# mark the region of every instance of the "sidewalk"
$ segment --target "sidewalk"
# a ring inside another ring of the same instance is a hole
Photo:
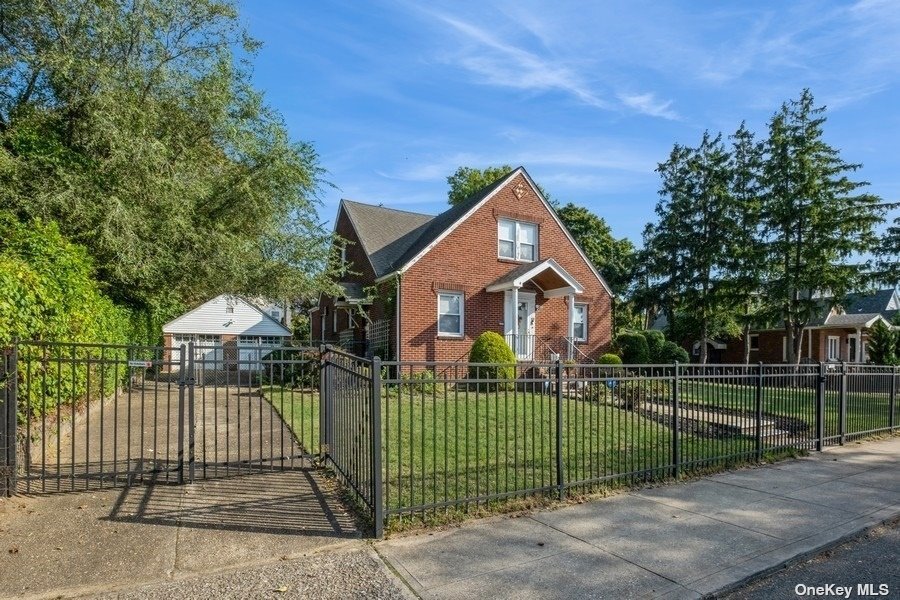
[[[721,590],[900,514],[900,436],[891,439],[832,448],[805,458],[720,474],[690,482],[637,491],[566,508],[538,512],[529,516],[485,519],[449,530],[395,538],[375,544],[376,551],[423,598],[483,597],[488,598],[695,598]]]

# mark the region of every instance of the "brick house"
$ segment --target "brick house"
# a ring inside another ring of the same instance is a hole
[[[548,360],[556,354],[579,361],[592,360],[610,348],[612,333],[612,296],[608,286],[573,239],[523,167],[519,167],[462,203],[434,216],[341,200],[335,223],[335,233],[347,242],[340,252],[345,274],[339,283],[344,292],[336,297],[321,296],[319,305],[310,312],[313,338],[364,347],[384,357],[407,361],[463,361],[476,337],[486,330],[502,334],[521,361]]]
[[[873,292],[850,294],[842,304],[836,304],[832,298],[823,297],[820,312],[811,319],[808,327],[804,330],[801,348],[801,361],[810,362],[829,361],[864,362],[868,360],[866,349],[870,330],[879,320],[890,326],[900,311],[900,294],[892,287]],[[750,333],[750,362],[782,363],[787,361],[787,341],[783,327],[760,327]],[[742,336],[728,340],[708,340],[709,363],[737,364],[743,362],[744,340]],[[695,361],[699,355],[699,341],[688,341],[684,345]],[[661,329],[665,327],[664,317],[657,320],[653,328]]]

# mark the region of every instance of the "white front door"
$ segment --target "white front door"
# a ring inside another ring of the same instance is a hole
[[[519,359],[524,360],[533,360],[535,353],[535,294],[521,291],[518,294],[518,306],[512,307],[512,293],[506,292],[505,296],[505,328],[507,340]]]

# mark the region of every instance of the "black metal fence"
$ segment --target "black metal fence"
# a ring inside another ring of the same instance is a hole
[[[476,509],[514,498],[565,495],[698,473],[797,449],[816,449],[869,435],[898,430],[900,371],[895,367],[850,364],[768,365],[653,365],[619,366],[550,362],[497,365],[454,362],[395,362],[361,358],[332,347],[189,345],[171,348],[28,342],[2,352],[0,366],[0,493],[76,491],[141,483],[173,483],[306,466],[314,456],[332,468],[354,502],[371,519],[378,537],[389,520]]]
[[[0,497],[11,495],[15,489],[16,465],[16,376],[16,352],[14,348],[0,348]]]
[[[382,537],[384,522],[383,509],[381,396],[381,362],[377,357],[371,360],[360,358],[329,347],[323,354],[323,366],[321,390],[324,401],[322,405],[323,457],[351,492],[354,499],[372,519],[376,537]]]
[[[426,362],[383,362],[381,388],[384,517],[389,519],[410,515],[429,517],[445,511],[467,511],[512,498],[538,495],[565,496],[569,490],[580,493],[607,486],[619,486],[678,477],[760,459],[769,454],[822,447],[873,434],[893,432],[897,427],[897,389],[900,371],[893,367],[842,364],[784,365],[662,365],[618,366],[530,363],[502,366],[483,364]]]
[[[23,341],[5,353],[3,367],[8,375],[0,415],[7,416],[6,427],[0,427],[0,446],[5,442],[11,457],[6,460],[14,478],[6,492],[42,493],[80,491],[145,483],[174,483],[304,466],[303,459],[318,452],[319,350],[304,347],[206,346],[193,343],[172,348]]]

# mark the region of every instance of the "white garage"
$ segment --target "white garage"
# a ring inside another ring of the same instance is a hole
[[[181,344],[195,343],[195,360],[199,366],[207,370],[261,370],[260,362],[272,349],[288,342],[291,336],[290,330],[254,302],[239,296],[222,294],[165,324],[163,330],[166,353],[172,370],[179,369]],[[267,302],[266,307],[271,308],[272,304]]]

